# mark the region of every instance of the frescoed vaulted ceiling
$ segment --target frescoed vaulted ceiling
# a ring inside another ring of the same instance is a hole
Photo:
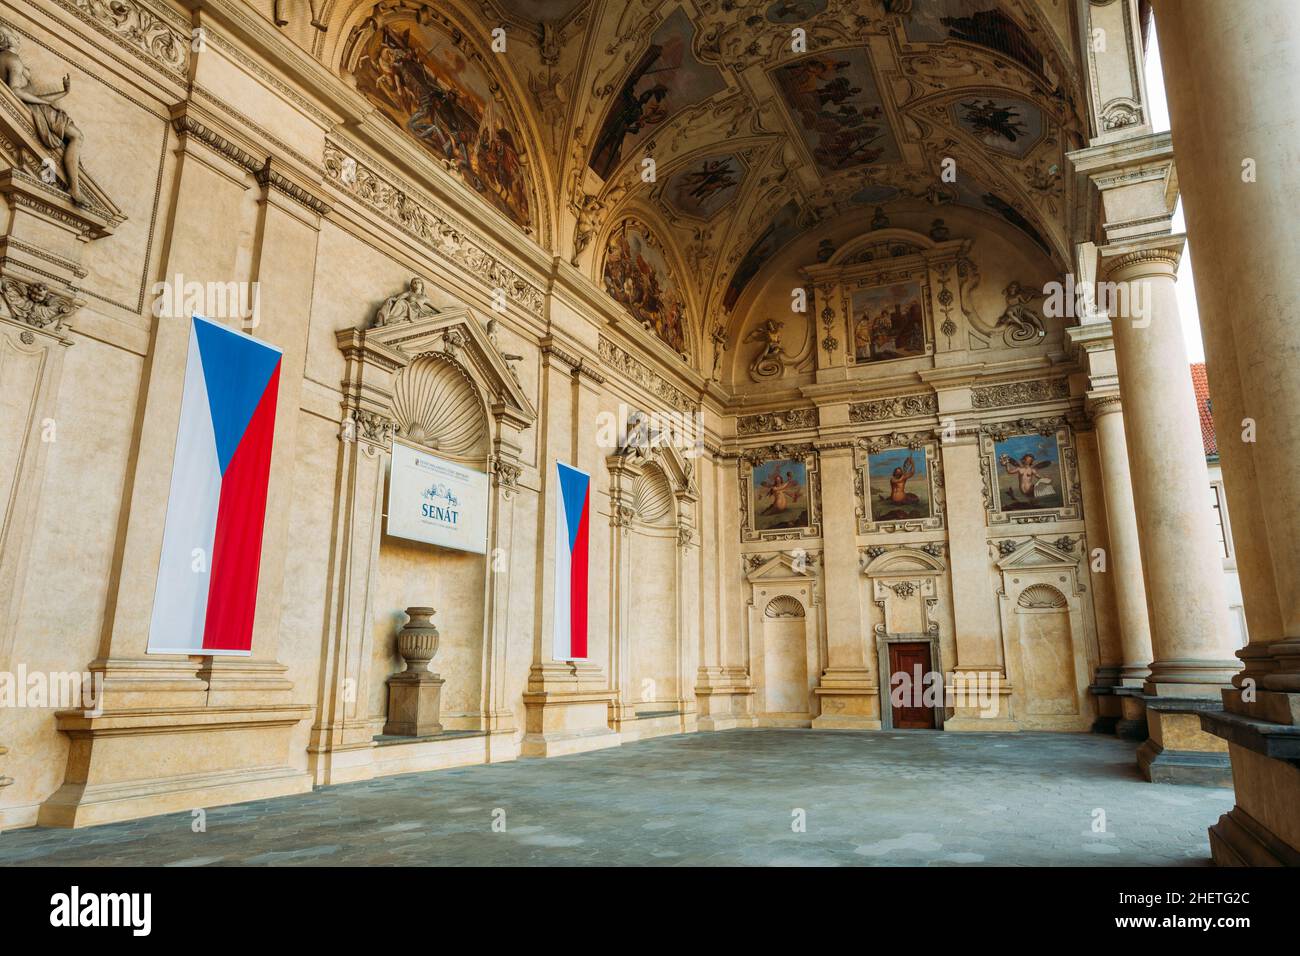
[[[680,311],[684,329],[659,332],[677,352],[696,353],[715,325],[733,326],[757,275],[793,241],[848,216],[868,222],[878,208],[964,206],[1009,226],[1058,264],[1069,260],[1064,152],[1082,145],[1086,122],[1070,0],[448,0],[421,14],[419,0],[335,1],[336,34],[307,37],[319,57],[358,77],[358,88],[489,203],[551,252],[573,262],[636,316],[667,301]],[[359,45],[350,40],[368,21],[391,24]],[[406,16],[429,23],[410,32],[390,26]],[[458,55],[464,63],[460,91],[450,91]],[[492,51],[493,30],[505,30],[506,52]],[[640,263],[618,260],[640,249],[654,252]],[[424,64],[403,48],[405,44],[429,53]],[[458,138],[445,130],[458,122],[468,131]]]

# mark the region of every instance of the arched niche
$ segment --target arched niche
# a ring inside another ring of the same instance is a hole
[[[612,664],[617,696],[613,709],[614,726],[629,739],[683,730],[694,699],[685,636],[688,631],[684,617],[688,582],[687,550],[693,540],[698,494],[691,465],[673,446],[634,447],[606,458],[609,477],[612,544],[611,607],[613,611]]]
[[[424,306],[404,313],[417,318],[340,330],[335,339],[345,358],[336,533],[330,564],[338,599],[331,613],[316,741],[311,750],[319,781],[348,779],[341,754],[367,746],[383,721],[384,681],[400,664],[392,648],[407,603],[434,605],[442,642],[430,669],[444,675],[444,727],[514,733],[515,719],[507,704],[503,682],[511,567],[514,495],[522,468],[523,434],[537,414],[485,330],[487,320],[465,307],[440,309]],[[393,439],[488,473],[487,554],[453,552],[388,537],[383,519]],[[438,574],[455,579],[429,597],[427,590]]]
[[[464,597],[485,594],[489,570],[481,554],[441,547],[388,534],[385,526],[380,535],[374,599],[374,627],[369,709],[372,715],[384,715],[388,700],[383,676],[401,671],[405,664],[396,649],[396,634],[406,621],[405,607],[432,606],[438,610],[435,620],[440,632],[439,648],[431,669],[445,680],[441,693],[441,722],[449,730],[480,729],[483,710],[484,604]],[[419,353],[393,377],[393,414],[395,439],[418,450],[478,471],[486,471],[491,450],[490,419],[486,399],[460,361],[442,350]],[[383,514],[389,514],[388,485],[385,481]]]
[[[1094,701],[1088,690],[1089,679],[1097,662],[1095,628],[1085,587],[1086,571],[1081,572],[1077,555],[1037,538],[1028,539],[997,562],[1003,583],[999,595],[1008,678],[1013,686],[1012,702],[1018,724],[1029,729],[1084,730],[1092,726]]]
[[[869,583],[871,600],[879,612],[879,620],[873,624],[875,655],[877,670],[876,681],[880,688],[881,726],[886,729],[893,728],[893,711],[891,703],[890,643],[925,643],[929,645],[931,671],[940,674],[945,673],[938,611],[943,583],[947,570],[935,545],[914,547],[906,545],[868,552],[862,571]],[[946,714],[945,706],[935,707],[935,726],[941,730]]]
[[[814,686],[827,661],[827,653],[821,627],[820,577],[816,558],[804,552],[782,552],[770,555],[751,555],[747,583],[749,594],[747,622],[749,669],[754,688],[754,709],[759,726],[810,726],[814,715]]]

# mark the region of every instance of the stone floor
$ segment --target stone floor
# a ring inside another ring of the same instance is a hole
[[[189,812],[82,830],[30,829],[0,835],[0,864],[81,865],[141,864],[416,865],[952,865],[956,864],[1201,865],[1208,863],[1207,827],[1234,803],[1231,790],[1145,784],[1136,773],[1133,745],[1108,737],[1066,734],[950,734],[922,731],[854,733],[795,730],[745,730],[666,737],[590,754],[401,776],[319,789],[310,794],[208,810],[205,832],[194,833]],[[805,813],[806,832],[794,832],[800,809]],[[1104,812],[1104,831],[1094,833],[1094,819]]]

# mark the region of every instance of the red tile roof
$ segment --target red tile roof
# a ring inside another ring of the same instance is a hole
[[[1218,456],[1217,443],[1211,411],[1211,407],[1205,363],[1191,363],[1190,368],[1198,410],[1204,450],[1206,457]]]

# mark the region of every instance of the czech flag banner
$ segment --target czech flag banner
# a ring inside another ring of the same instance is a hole
[[[196,315],[192,319],[180,417],[148,648],[152,654],[250,655],[282,353],[279,349]]]
[[[588,656],[588,575],[590,488],[590,475],[557,461],[558,470],[555,576],[555,606],[553,656],[556,661],[586,660]]]

